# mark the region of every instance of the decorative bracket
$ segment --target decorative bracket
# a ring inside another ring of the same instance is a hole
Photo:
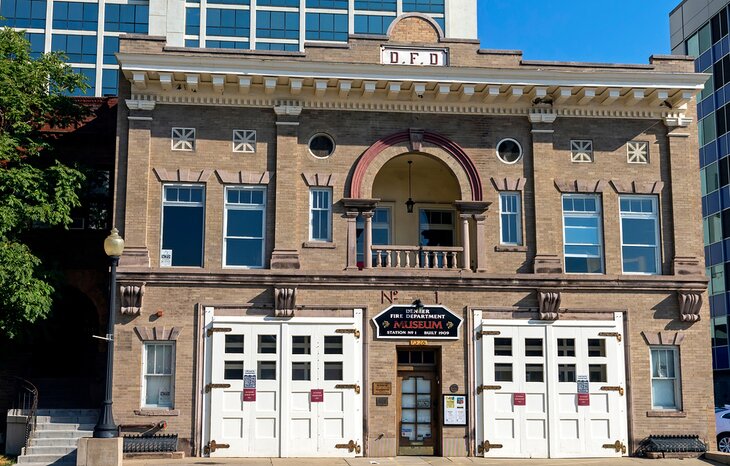
[[[274,313],[275,317],[293,317],[295,313],[296,301],[296,288],[274,288]]]
[[[555,320],[559,319],[559,311],[561,299],[561,293],[558,291],[538,291],[537,294],[539,309],[539,320]]]
[[[130,285],[124,285],[120,286],[121,314],[126,315],[139,315],[142,308],[142,302],[145,289],[145,284],[144,282],[140,284]]]
[[[700,312],[702,305],[702,297],[700,292],[692,292],[678,291],[678,295],[680,316],[680,320],[684,322],[696,322],[701,319]]]

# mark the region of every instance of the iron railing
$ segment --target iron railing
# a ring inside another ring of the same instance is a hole
[[[6,377],[14,382],[15,397],[11,409],[12,414],[26,417],[25,432],[23,447],[27,446],[31,434],[35,431],[36,425],[39,392],[37,388],[34,384],[27,380],[17,376],[11,375]]]

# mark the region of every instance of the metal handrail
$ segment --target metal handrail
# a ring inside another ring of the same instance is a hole
[[[13,409],[18,411],[26,416],[25,437],[23,447],[26,447],[31,435],[36,429],[37,412],[39,393],[38,388],[31,382],[21,377],[11,375],[10,377],[16,380],[20,385],[18,392],[16,405]]]

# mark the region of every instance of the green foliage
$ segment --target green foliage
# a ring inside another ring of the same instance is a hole
[[[0,32],[0,335],[12,337],[25,322],[33,322],[46,316],[51,308],[53,289],[42,263],[23,241],[23,234],[34,225],[65,226],[71,222],[70,211],[79,205],[78,193],[83,179],[82,172],[62,164],[53,157],[52,148],[44,136],[43,129],[68,127],[81,121],[88,112],[67,95],[87,88],[83,76],[72,71],[60,53],[44,54],[35,59],[31,57],[30,46],[23,33],[4,27]]]

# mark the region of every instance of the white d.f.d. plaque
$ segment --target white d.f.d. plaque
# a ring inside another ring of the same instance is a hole
[[[385,46],[381,48],[381,64],[405,65],[428,66],[447,66],[447,53],[445,49],[415,49],[395,47],[389,47]]]

